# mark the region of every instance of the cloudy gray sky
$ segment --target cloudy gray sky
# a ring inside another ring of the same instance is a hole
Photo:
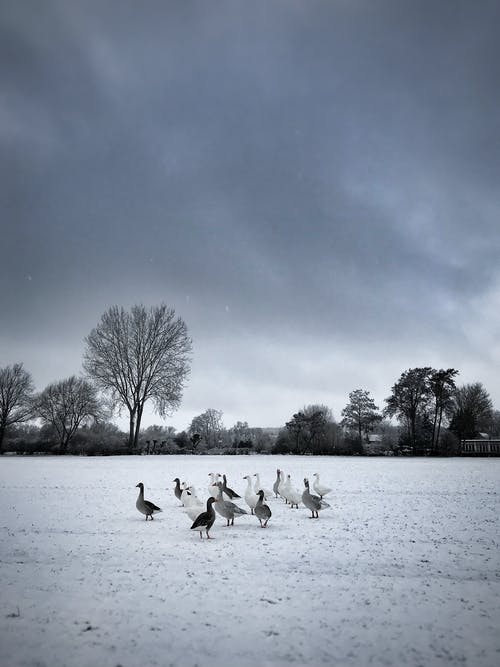
[[[303,404],[325,403],[338,419],[351,389],[368,388],[380,406],[402,371],[417,365],[459,368],[459,382],[482,381],[500,409],[500,4],[495,1],[316,0],[104,2],[4,0],[0,5],[0,366],[22,360],[38,387],[80,371],[84,339],[110,305],[168,303],[185,319],[195,344],[192,371],[182,407],[167,423],[182,428],[208,407],[223,410],[226,426],[243,419],[255,426],[281,425]]]

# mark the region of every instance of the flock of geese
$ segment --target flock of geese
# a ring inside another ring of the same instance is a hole
[[[277,475],[271,491],[261,484],[259,473],[255,473],[253,485],[251,475],[246,475],[242,478],[247,482],[244,499],[252,515],[256,516],[262,528],[266,527],[272,515],[271,509],[265,501],[271,498],[281,498],[292,508],[298,508],[301,503],[312,512],[310,518],[319,518],[319,511],[331,506],[323,499],[332,489],[320,484],[318,472],[314,474],[313,490],[316,494],[310,493],[309,480],[305,477],[303,491],[294,488],[289,474],[285,477],[283,470],[277,468]],[[216,512],[227,520],[227,526],[233,525],[236,517],[250,514],[247,510],[232,502],[242,497],[228,486],[226,474],[209,473],[210,481],[208,488],[208,498],[205,503],[199,500],[195,487],[181,482],[179,478],[172,480],[175,484],[174,491],[176,497],[182,504],[184,510],[193,522],[191,528],[199,532],[202,540],[204,530],[208,539],[212,539],[209,532],[215,522]],[[153,515],[163,510],[152,502],[144,499],[144,484],[140,482],[135,486],[140,489],[135,508],[144,515],[146,520],[153,520]]]

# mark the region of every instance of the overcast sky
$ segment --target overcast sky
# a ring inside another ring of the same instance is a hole
[[[106,2],[4,0],[0,7],[0,366],[21,361],[41,391],[47,383],[81,372],[83,340],[110,305],[169,304],[185,320],[193,340],[193,366],[181,409],[167,423],[181,429],[208,407],[223,410],[226,427],[241,419],[253,426],[280,426],[305,404],[326,403],[338,419],[352,389],[368,389],[380,407],[403,370],[416,366],[456,367],[459,383],[481,381],[500,410],[500,3],[493,1],[315,0]],[[144,425],[162,422],[149,415]]]

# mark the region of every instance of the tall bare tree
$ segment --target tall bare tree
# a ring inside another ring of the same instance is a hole
[[[43,423],[52,426],[57,434],[61,453],[65,453],[72,438],[79,427],[85,423],[96,421],[106,416],[97,395],[95,387],[87,380],[73,376],[49,385],[38,395],[36,402],[36,413]]]
[[[6,431],[11,426],[26,421],[32,417],[32,406],[33,384],[31,376],[23,367],[19,362],[13,365],[0,368],[0,454],[2,451],[3,441]]]
[[[114,306],[104,313],[98,326],[94,328],[85,340],[84,367],[89,376],[93,378],[99,388],[109,396],[115,408],[126,408],[129,415],[129,447],[137,448],[141,422],[145,403],[151,400],[159,416],[166,416],[180,405],[183,386],[189,373],[190,355],[192,348],[192,342],[188,335],[186,324],[180,317],[176,317],[173,309],[162,304],[148,309],[142,305],[134,305],[128,313],[123,307]]]

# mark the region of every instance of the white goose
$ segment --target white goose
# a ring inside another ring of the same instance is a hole
[[[258,495],[254,493],[251,482],[251,478],[248,474],[242,478],[247,480],[247,488],[244,495],[246,503],[250,508],[252,514],[254,514],[254,510],[257,503],[259,499]]]
[[[290,475],[287,475],[286,496],[289,503],[293,509],[295,505],[297,509],[299,504],[302,500],[302,492],[292,486],[291,477]]]
[[[213,473],[209,473],[210,479],[210,483],[208,487],[208,491],[209,497],[214,497],[216,500],[218,495],[219,490],[217,482],[218,482],[218,478],[219,476],[212,472]]]
[[[205,509],[205,504],[200,501],[196,495],[196,491],[194,487],[190,487],[191,489],[191,495],[187,497],[187,502],[185,502],[183,509],[193,522]]]
[[[190,500],[191,493],[191,489],[185,482],[182,483],[180,501],[184,506],[188,504],[189,504]]]
[[[275,495],[276,499],[279,495],[279,490],[278,492],[280,481],[280,469],[277,469],[277,476],[275,481],[273,485],[273,491]]]
[[[326,495],[332,491],[332,489],[321,484],[320,485],[319,479],[319,475],[320,474],[316,473],[312,476],[314,476],[315,480],[313,483],[313,488],[320,497],[321,498]]]
[[[254,491],[257,496],[259,494],[259,490],[263,490],[265,499],[271,498],[273,494],[273,492],[266,488],[261,485],[259,473],[255,473],[254,476],[256,480],[254,484]]]
[[[280,481],[278,485],[278,494],[282,497],[284,498],[282,491],[284,486],[286,482],[285,483],[284,471],[280,469],[279,473]],[[285,498],[285,502],[287,502],[286,500]]]
[[[288,504],[289,502],[288,495],[290,488],[291,481],[290,478],[290,474],[289,476],[288,474],[286,479],[283,483],[280,488],[280,493],[281,497],[285,500],[285,503]]]

